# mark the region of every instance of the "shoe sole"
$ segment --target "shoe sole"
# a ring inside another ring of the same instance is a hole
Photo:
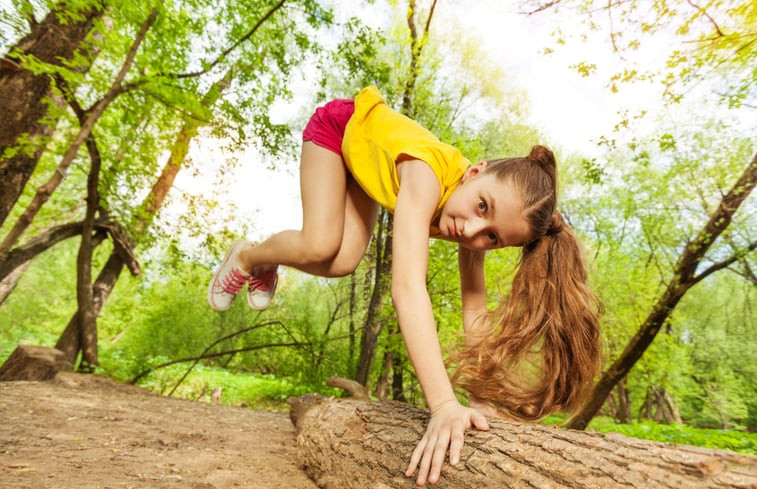
[[[218,281],[218,276],[238,247],[242,246],[247,242],[244,240],[238,240],[232,244],[232,246],[224,258],[224,259],[214,274],[210,282],[208,288],[207,299],[211,308],[218,311],[224,311],[230,309],[233,299],[229,304],[229,306],[222,308],[218,307],[214,302],[213,297],[214,296],[213,292],[214,286]]]

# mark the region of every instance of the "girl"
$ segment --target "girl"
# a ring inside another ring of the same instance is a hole
[[[335,100],[318,109],[304,130],[300,172],[303,215],[302,230],[281,232],[256,245],[241,240],[233,245],[209,285],[208,298],[211,307],[223,311],[246,284],[248,304],[257,310],[268,306],[276,289],[278,264],[293,267],[315,275],[333,277],[353,272],[367,249],[380,204],[394,214],[391,293],[404,341],[431,413],[427,431],[412,454],[405,475],[410,477],[418,467],[417,485],[438,481],[446,452],[452,465],[458,464],[466,428],[489,429],[485,415],[510,415],[533,420],[559,410],[571,410],[587,392],[599,365],[598,306],[586,283],[587,277],[576,238],[556,210],[556,167],[551,151],[536,145],[527,157],[496,160],[471,165],[456,149],[443,143],[413,121],[388,107],[375,86],[362,90],[354,100]],[[457,357],[456,383],[470,392],[470,407],[464,407],[457,400],[444,365],[426,284],[429,236],[458,242],[465,344]],[[492,315],[487,313],[483,262],[486,250],[507,246],[522,246],[522,257],[509,295]]]

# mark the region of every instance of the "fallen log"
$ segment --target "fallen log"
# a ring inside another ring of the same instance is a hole
[[[532,423],[491,419],[489,432],[471,431],[467,433],[460,463],[456,466],[445,465],[436,487],[462,489],[501,488],[741,488],[757,489],[757,457],[730,452],[640,440],[616,434],[603,434],[555,428]],[[349,399],[334,399],[314,394],[290,399],[290,416],[296,428],[300,460],[308,474],[321,488],[415,488],[415,481],[403,475],[411,453],[424,432],[429,412],[394,401],[374,403]]]

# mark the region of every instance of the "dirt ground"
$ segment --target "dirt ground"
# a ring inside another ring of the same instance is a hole
[[[224,488],[317,488],[307,477],[297,461],[295,433],[287,415],[163,397],[132,386],[124,385],[93,375],[62,373],[52,382],[0,382],[0,485],[1,489],[22,488],[78,489],[145,488],[219,489]]]

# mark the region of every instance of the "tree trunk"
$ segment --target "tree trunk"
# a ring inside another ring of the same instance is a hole
[[[398,324],[394,321],[389,328],[390,347],[394,350],[392,357],[392,399],[396,401],[407,402],[405,395],[404,376],[403,374],[405,369],[406,357],[403,353],[402,339]]]
[[[114,250],[101,270],[92,288],[93,312],[95,316],[99,314],[108,296],[112,290],[120,274],[124,267],[124,262],[121,256]],[[66,362],[65,368],[70,369],[74,367],[80,350],[82,346],[81,330],[79,326],[78,311],[72,317],[55,345],[56,348],[63,352]]]
[[[644,404],[640,408],[638,418],[640,420],[644,418],[652,420],[657,423],[683,423],[678,410],[670,394],[662,386],[650,386],[647,392]]]
[[[60,66],[72,58],[76,50],[82,47],[82,43],[92,28],[95,20],[102,15],[102,6],[98,1],[74,18],[68,18],[62,23],[59,15],[71,9],[62,2],[39,23],[31,21],[31,32],[11,48],[5,60],[4,69],[0,70],[0,98],[3,116],[0,120],[0,226],[4,222],[27,182],[51,132],[50,124],[43,122],[50,94],[50,76],[46,74],[36,74],[23,68],[23,61],[18,57],[29,55],[49,64]]]
[[[64,364],[64,357],[61,351],[52,348],[28,345],[19,345],[0,368],[0,381],[41,381],[50,380],[54,378]]]
[[[617,383],[616,390],[618,398],[618,416],[617,420],[621,423],[630,423],[632,416],[630,404],[628,397],[628,390],[626,386],[626,379],[624,378]]]
[[[10,295],[17,285],[18,281],[29,266],[31,262],[27,262],[19,266],[18,266],[5,276],[0,279],[0,306],[4,303],[5,299]]]
[[[378,342],[378,337],[384,325],[382,315],[386,297],[389,292],[390,284],[390,274],[392,259],[392,215],[382,209],[379,215],[379,223],[378,230],[374,238],[376,250],[376,258],[373,289],[362,329],[360,354],[358,360],[358,364],[355,379],[363,385],[367,386],[371,367]]]
[[[380,374],[377,381],[375,391],[375,396],[380,400],[387,400],[389,391],[389,380],[391,373],[393,352],[390,349],[385,350]]]
[[[82,224],[82,232],[80,244],[77,256],[77,313],[82,342],[82,361],[80,365],[80,371],[92,371],[93,367],[99,364],[98,355],[96,312],[94,306],[92,276],[92,258],[94,249],[97,244],[93,238],[95,215],[99,207],[99,194],[98,187],[101,165],[101,157],[94,138],[90,133],[87,142],[91,163],[90,171],[88,175],[85,217]]]
[[[471,431],[467,433],[460,463],[456,466],[445,465],[440,480],[434,487],[462,489],[499,488],[600,488],[623,487],[646,488],[754,488],[757,484],[757,457],[729,452],[645,441],[614,434],[601,435],[504,420],[490,420],[491,429],[487,432]],[[404,477],[403,473],[413,450],[425,431],[429,413],[394,401],[375,403],[345,399],[326,399],[311,395],[291,400],[293,408],[290,415],[296,427],[300,459],[307,473],[322,488],[374,488],[381,489],[415,487],[415,481]]]
[[[628,374],[633,366],[643,355],[663,325],[668,322],[671,314],[686,292],[697,283],[710,274],[725,267],[727,263],[736,262],[738,255],[713,265],[695,276],[697,268],[712,245],[727,228],[735,213],[757,184],[757,153],[753,158],[735,184],[721,200],[719,205],[697,236],[686,245],[674,269],[665,291],[635,335],[629,342],[620,356],[603,374],[595,387],[591,397],[569,421],[566,427],[574,429],[584,429],[596,414],[615,385]]]
[[[40,209],[47,201],[60,184],[66,171],[78,153],[80,148],[88,139],[96,123],[102,115],[107,107],[123,90],[123,82],[135,59],[138,50],[152,24],[157,16],[157,9],[153,9],[141,27],[134,40],[119,71],[106,94],[93,105],[92,109],[87,110],[79,131],[61,159],[56,170],[48,181],[37,189],[35,196],[11,229],[0,245],[0,260],[4,260],[8,252],[30,225]]]

